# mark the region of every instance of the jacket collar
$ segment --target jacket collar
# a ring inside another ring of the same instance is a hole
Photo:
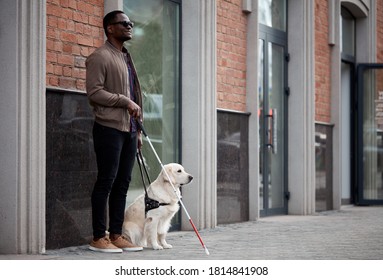
[[[126,53],[129,54],[128,50],[123,46],[123,47],[122,51],[121,51],[115,47],[112,43],[107,40],[106,39],[105,45],[111,49],[111,50],[120,54],[122,53]]]

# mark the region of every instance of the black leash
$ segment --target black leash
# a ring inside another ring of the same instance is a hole
[[[148,172],[144,163],[142,154],[140,150],[139,150],[136,156],[143,184],[145,192],[145,196],[144,200],[145,204],[145,218],[146,216],[148,211],[158,208],[161,206],[169,205],[169,203],[160,203],[159,201],[152,199],[148,196],[147,189],[145,182],[143,171],[143,169],[145,173],[147,178],[148,184],[149,186],[151,183],[150,178]]]

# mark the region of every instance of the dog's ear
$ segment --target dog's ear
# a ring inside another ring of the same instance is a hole
[[[172,167],[170,166],[165,166],[164,169],[166,170],[166,174],[163,169],[162,172],[162,176],[164,181],[167,182],[174,184],[175,184],[175,181]],[[170,177],[171,183],[169,180]],[[168,177],[169,175],[169,179]]]

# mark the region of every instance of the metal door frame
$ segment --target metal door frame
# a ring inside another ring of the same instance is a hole
[[[283,188],[284,206],[279,208],[268,208],[268,198],[269,194],[268,187],[268,181],[266,177],[268,176],[269,157],[267,156],[268,148],[265,140],[262,150],[263,156],[262,155],[263,161],[263,171],[261,180],[263,181],[263,209],[260,210],[260,217],[275,215],[288,214],[288,201],[289,197],[288,186],[288,165],[287,160],[288,152],[288,121],[287,123],[288,112],[287,99],[289,92],[287,85],[288,78],[287,75],[287,65],[289,58],[287,50],[287,32],[280,31],[261,24],[259,24],[259,39],[264,40],[264,69],[259,70],[264,72],[264,103],[263,108],[258,108],[260,109],[269,108],[268,85],[269,85],[268,70],[268,44],[271,43],[283,47],[285,56],[284,65],[284,86],[285,90],[283,98],[284,114],[279,117],[283,118],[284,133],[283,137],[284,149],[284,176],[283,180],[284,184]],[[265,125],[263,125],[264,128],[261,133],[262,133],[261,137],[265,139],[267,138]],[[266,115],[262,115],[264,118],[263,124],[267,124]]]

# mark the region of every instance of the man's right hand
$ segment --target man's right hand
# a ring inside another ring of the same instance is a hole
[[[140,119],[141,117],[141,109],[136,103],[131,100],[129,100],[128,108],[127,108],[129,112],[129,113],[132,117],[136,119]]]

